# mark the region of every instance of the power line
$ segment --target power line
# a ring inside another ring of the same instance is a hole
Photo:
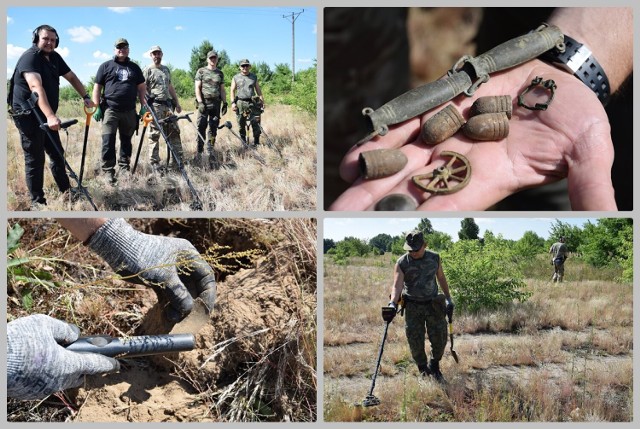
[[[303,8],[302,11],[295,13],[293,12],[289,15],[283,15],[283,19],[284,18],[291,21],[292,27],[292,82],[296,81],[295,80],[295,22],[298,17],[304,12]]]

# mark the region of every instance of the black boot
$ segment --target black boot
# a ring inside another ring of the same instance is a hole
[[[260,138],[259,136],[255,136],[254,139],[254,147],[257,147],[260,143]]]
[[[432,374],[432,372],[428,365],[418,365],[418,369],[420,373],[421,376],[426,377],[431,376]]]
[[[443,375],[440,370],[439,365],[439,361],[437,361],[433,359],[431,359],[429,368],[434,378],[440,383],[445,383],[446,381]]]

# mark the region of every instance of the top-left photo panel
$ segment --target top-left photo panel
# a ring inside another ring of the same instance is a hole
[[[12,7],[7,8],[7,210],[19,211],[314,211],[317,205],[317,10],[306,7]]]

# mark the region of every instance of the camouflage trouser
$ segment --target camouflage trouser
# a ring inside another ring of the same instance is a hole
[[[562,281],[564,274],[564,262],[565,260],[561,258],[557,258],[552,261],[554,266],[554,272],[552,280],[554,281],[559,280],[557,281]]]
[[[201,138],[207,138],[207,150],[209,155],[213,155],[215,141],[217,134],[217,130],[220,120],[221,99],[205,99],[206,109],[202,112],[198,111],[197,120],[198,135],[197,150],[198,154],[204,151],[205,142]]]
[[[247,125],[250,124],[252,128],[253,137],[255,138],[260,136],[261,132],[260,127],[261,111],[259,107],[250,101],[238,100],[237,103],[238,110],[237,115],[240,136],[246,141],[246,135]]]
[[[427,366],[428,362],[425,350],[425,332],[427,333],[431,346],[431,353],[433,361],[439,361],[443,356],[447,340],[447,324],[445,318],[445,307],[444,300],[439,298],[434,298],[433,300],[425,303],[405,302],[405,331],[412,356],[418,367],[423,368]],[[443,298],[445,295],[438,295]]]
[[[180,130],[177,121],[175,122],[166,122],[162,124],[162,128],[169,141],[173,150],[178,158],[182,161],[183,152],[180,134]],[[161,136],[161,132],[154,120],[149,124],[150,130],[149,129],[150,148],[150,160],[151,164],[160,164],[160,151],[159,149],[164,139]],[[170,107],[164,104],[154,103],[153,107],[159,120],[171,116],[173,112]],[[171,163],[175,163],[175,161],[171,155]]]

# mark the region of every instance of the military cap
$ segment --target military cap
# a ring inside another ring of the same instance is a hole
[[[213,56],[216,56],[216,58],[218,54],[217,53],[215,50],[212,50],[207,53],[207,58],[209,58]]]
[[[424,243],[424,238],[422,232],[418,230],[414,230],[407,235],[405,240],[404,249],[410,251],[416,251],[420,250]]]
[[[152,46],[149,52],[151,52],[152,53],[157,51],[162,52],[162,50],[160,46],[156,45]]]
[[[240,66],[245,65],[250,65],[250,63],[248,59],[242,59],[239,64]]]
[[[128,46],[129,44],[129,42],[124,38],[120,38],[118,39],[117,39],[114,45],[116,47],[123,44]]]

